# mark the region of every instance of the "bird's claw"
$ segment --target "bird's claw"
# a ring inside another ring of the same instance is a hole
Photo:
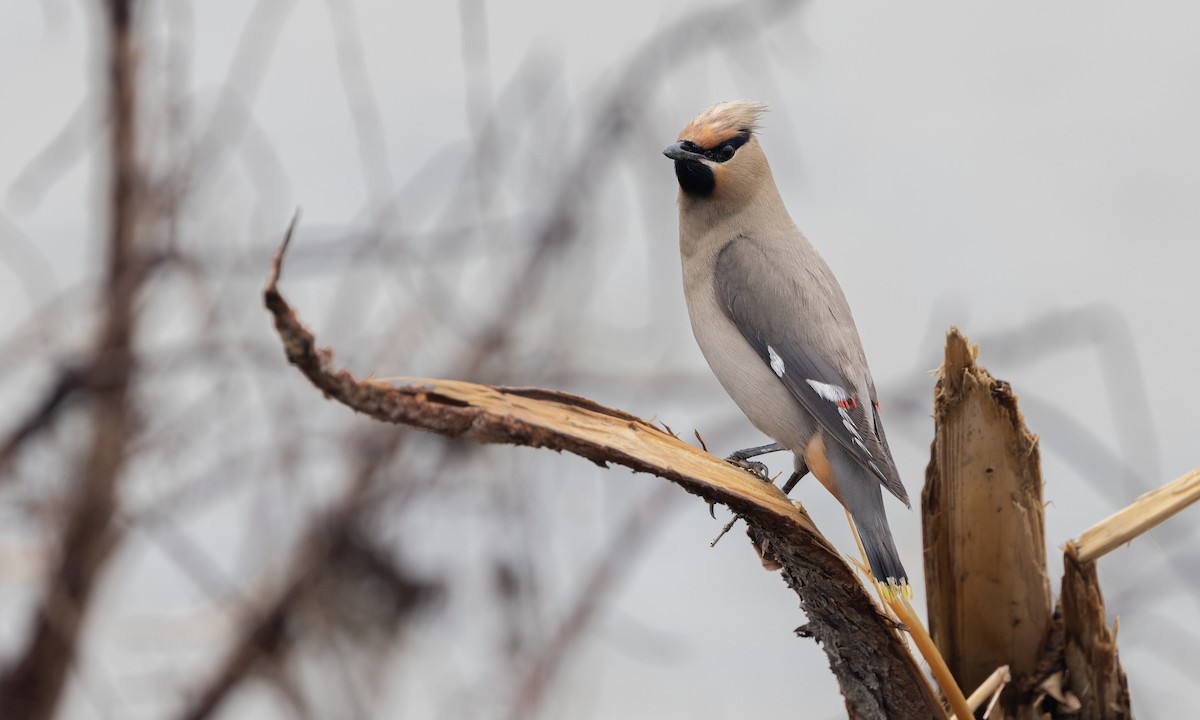
[[[735,456],[729,456],[726,461],[735,466],[745,470],[755,475],[761,480],[765,482],[771,482],[768,469],[766,465],[760,462],[738,458]]]

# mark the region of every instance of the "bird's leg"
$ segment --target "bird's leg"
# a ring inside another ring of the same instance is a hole
[[[777,443],[766,444],[736,451],[727,457],[726,461],[751,472],[765,481],[769,481],[767,467],[761,462],[752,461],[751,458],[766,454],[783,450],[782,446]]]
[[[779,451],[785,449],[778,443],[772,443],[770,444],[752,447],[736,451],[729,455],[725,460],[735,463],[742,462],[761,455]]]
[[[791,491],[800,480],[808,474],[809,470],[806,464],[797,457],[797,465],[793,473],[781,488],[782,491],[785,496],[789,495]]]

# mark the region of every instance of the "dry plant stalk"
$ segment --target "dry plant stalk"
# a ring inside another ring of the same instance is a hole
[[[1143,495],[1134,503],[1095,525],[1080,536],[1075,549],[1078,562],[1085,563],[1094,561],[1116,548],[1131,541],[1200,499],[1200,467],[1162,487]]]
[[[944,695],[955,720],[959,720],[972,717],[972,709],[947,664],[907,598],[903,596],[886,597],[881,585],[877,584],[881,599],[907,628],[911,639],[920,654],[925,660],[931,673]]]
[[[999,694],[1011,680],[1011,674],[1008,666],[1002,666],[994,671],[967,699],[967,704],[973,711],[982,706],[985,701],[989,701],[989,709],[996,700]]]
[[[603,466],[614,463],[662,477],[709,501],[723,504],[742,516],[783,568],[784,581],[796,592],[809,621],[797,632],[815,638],[826,652],[852,719],[893,720],[944,718],[943,708],[888,618],[881,614],[854,572],[816,528],[805,511],[788,500],[773,484],[766,483],[634,416],[570,394],[538,389],[496,387],[452,380],[412,378],[397,386],[358,380],[348,371],[334,369],[331,351],[321,348],[276,288],[281,265],[291,234],[290,229],[275,259],[264,296],[288,358],[326,396],[381,421],[414,426],[451,437],[569,451]]]
[[[977,351],[956,328],[948,332],[944,363],[935,388],[935,433],[922,501],[928,612],[931,633],[961,687],[977,687],[999,666],[1008,665],[1017,679],[1034,672],[1052,608],[1046,564],[1042,487],[1037,439],[1026,429],[1011,388],[976,364]],[[1001,700],[1010,710],[1018,702],[1011,684]]]

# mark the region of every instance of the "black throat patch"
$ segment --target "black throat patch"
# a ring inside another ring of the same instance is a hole
[[[711,168],[701,162],[693,160],[675,160],[675,171],[681,189],[690,196],[705,197],[711,195],[715,187],[715,179]]]

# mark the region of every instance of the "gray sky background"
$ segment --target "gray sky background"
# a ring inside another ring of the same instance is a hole
[[[931,371],[939,365],[943,331],[954,323],[981,345],[981,362],[1018,392],[1030,429],[1041,435],[1052,584],[1059,579],[1058,546],[1144,492],[1197,466],[1200,227],[1200,9],[1193,3],[876,3],[821,0],[786,16],[754,41],[697,50],[656,83],[628,141],[589,151],[616,155],[621,167],[601,183],[585,235],[595,289],[580,306],[536,306],[551,328],[569,320],[570,387],[688,433],[695,426],[718,453],[760,442],[709,373],[690,335],[679,284],[673,170],[660,151],[696,112],[719,99],[750,98],[769,103],[761,139],[794,218],[836,271],[855,312],[909,494],[919,496],[930,438]],[[411,225],[435,218],[455,177],[453,168],[426,163],[472,134],[458,3],[353,2],[332,15],[324,2],[264,3],[262,78],[236,77],[252,118],[241,149],[197,201],[216,208],[197,235],[241,238],[224,260],[260,272],[295,207],[304,211],[297,249],[362,229],[375,217],[370,194],[388,183],[401,198],[392,209]],[[610,718],[838,717],[842,704],[819,647],[790,633],[804,618],[779,579],[760,570],[739,530],[709,550],[719,525],[700,502],[680,499],[610,601],[555,692],[545,717]],[[97,52],[88,2],[6,3],[0,14],[0,212],[0,339],[20,331],[34,306],[97,278],[96,133]],[[537,148],[588,147],[584,128],[630,53],[697,4],[678,2],[529,2],[485,3],[490,84],[497,94],[531,61],[546,64],[546,114],[535,129],[505,128],[534,173],[561,159]],[[1200,587],[1195,580],[1195,509],[1099,564],[1140,717],[1183,717],[1192,706],[1200,655]],[[133,697],[136,717],[156,717],[163,706],[138,680],[162,655],[187,654],[185,636],[156,647],[141,619],[196,609],[165,571],[150,561],[133,574],[163,578],[147,596],[105,598],[97,654],[86,659],[107,680],[81,682],[68,717],[97,717],[95,696]],[[600,548],[618,527],[616,510],[645,499],[658,480],[595,468],[583,460],[498,448],[489,457],[516,454],[549,478],[536,484],[563,513],[542,540],[550,546]],[[459,717],[446,696],[485,684],[496,671],[455,641],[454,623],[422,634],[393,668],[395,716]],[[176,78],[198,118],[213,113],[253,3],[208,1],[189,4],[192,56]],[[362,162],[334,47],[334,29],[349,16],[356,24],[388,151]],[[368,329],[320,324],[337,275],[301,261],[289,295],[345,362],[364,374],[419,374],[437,367],[390,367],[386,353],[358,357],[349,346]],[[36,569],[11,559],[0,573],[0,635],[11,648],[22,598],[36,585]],[[0,377],[0,430],[7,429],[51,374],[49,361]],[[840,508],[813,483],[795,492],[839,547],[852,547]],[[76,153],[47,173],[28,169],[83,104]],[[909,572],[921,572],[919,518],[893,502],[888,511]],[[222,717],[247,718],[272,707],[268,694],[241,693]],[[659,371],[684,380],[675,395],[641,393]],[[392,303],[371,310],[371,337],[386,336]],[[557,385],[559,374],[533,371],[503,383]],[[86,322],[72,321],[57,337],[84,348]],[[300,381],[292,384],[296,407],[324,402]],[[562,593],[582,574],[563,554]],[[14,532],[2,534],[10,558],[23,547]],[[268,333],[266,319],[251,316],[247,333]],[[1079,435],[1085,431],[1112,455],[1097,454]],[[421,663],[422,646],[447,663]],[[234,510],[214,526],[246,519]]]

